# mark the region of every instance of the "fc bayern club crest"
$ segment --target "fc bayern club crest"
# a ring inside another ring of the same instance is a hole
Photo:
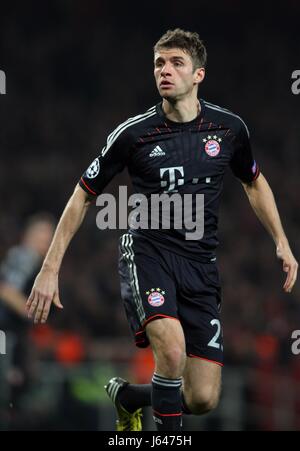
[[[221,149],[220,144],[222,140],[222,139],[217,137],[217,135],[211,136],[212,135],[208,135],[208,137],[202,140],[205,144],[205,152],[211,157],[215,157],[219,154]]]
[[[155,288],[150,288],[152,289],[148,291],[147,290],[146,295],[148,295],[148,301],[151,306],[155,307],[159,307],[164,304],[165,300],[164,296],[165,292],[159,288],[153,289]]]

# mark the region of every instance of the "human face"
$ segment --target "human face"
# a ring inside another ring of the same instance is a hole
[[[179,100],[187,96],[195,89],[197,93],[197,85],[201,82],[204,77],[204,69],[199,69],[193,70],[193,64],[191,56],[181,49],[176,48],[168,49],[161,48],[154,56],[154,74],[157,87],[161,97],[171,101]]]
[[[29,227],[25,233],[24,241],[30,248],[37,252],[37,254],[43,257],[45,256],[51,243],[54,232],[54,226],[47,221],[40,221],[33,224]]]

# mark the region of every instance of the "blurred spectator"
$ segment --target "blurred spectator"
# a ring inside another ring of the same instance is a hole
[[[0,329],[6,332],[8,339],[10,365],[7,372],[4,376],[8,383],[7,387],[8,393],[9,403],[17,409],[20,407],[19,402],[23,393],[27,386],[30,372],[29,363],[29,352],[30,348],[28,339],[29,337],[28,333],[31,326],[28,320],[25,308],[25,304],[35,277],[52,239],[55,225],[54,220],[49,214],[41,213],[30,217],[26,225],[20,244],[12,247],[8,252],[0,266]]]

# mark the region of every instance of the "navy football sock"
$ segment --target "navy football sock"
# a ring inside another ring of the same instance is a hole
[[[118,400],[124,408],[128,412],[132,413],[139,408],[146,406],[151,406],[151,388],[152,388],[151,384],[128,384],[120,390],[120,392],[118,395]]]
[[[152,390],[152,384],[133,384],[129,383],[129,384],[122,388],[118,395],[118,399],[121,404],[127,411],[132,413],[139,408],[144,407],[151,406],[152,402],[151,394]],[[182,413],[188,415],[193,414],[189,408],[186,403],[183,392],[181,392],[181,405]]]
[[[152,398],[153,416],[158,431],[180,431],[182,424],[181,397],[180,390],[182,383],[182,378],[175,379],[171,379],[160,376],[158,374],[154,373],[152,381]]]

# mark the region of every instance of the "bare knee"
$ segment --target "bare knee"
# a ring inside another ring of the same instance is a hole
[[[185,350],[180,346],[172,344],[165,348],[162,348],[155,352],[155,358],[157,367],[157,371],[161,374],[165,375],[167,377],[174,378],[182,376],[184,368],[185,362]]]
[[[220,392],[219,388],[213,387],[207,387],[197,391],[193,393],[189,393],[185,394],[185,399],[188,406],[191,411],[194,415],[199,415],[207,413],[215,409],[218,405],[220,397]]]

